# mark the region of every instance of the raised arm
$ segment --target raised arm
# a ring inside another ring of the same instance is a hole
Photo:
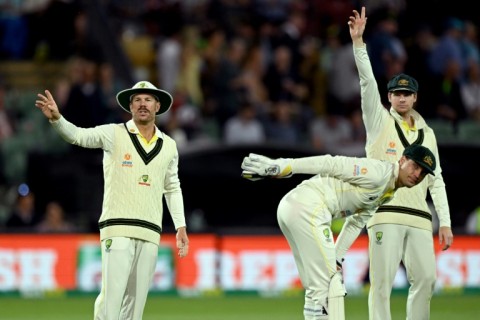
[[[353,16],[350,16],[348,21],[349,29],[352,40],[354,47],[360,47],[364,46],[363,35],[366,25],[367,19],[365,15],[365,7],[362,7],[360,14],[357,10],[353,10]]]

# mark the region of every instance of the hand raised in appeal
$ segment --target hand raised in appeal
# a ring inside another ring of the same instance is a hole
[[[49,90],[45,90],[45,95],[40,93],[36,95],[38,97],[35,103],[35,106],[40,109],[45,116],[48,119],[53,121],[58,120],[61,116],[57,105],[52,95]]]
[[[367,20],[366,15],[365,17],[366,11],[365,7],[362,7],[361,11],[361,15],[357,10],[353,10],[353,16],[350,16],[348,21],[349,29],[352,40],[355,45],[363,45],[363,41],[362,37],[366,26]]]

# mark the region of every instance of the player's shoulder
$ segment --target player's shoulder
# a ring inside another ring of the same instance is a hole
[[[176,145],[176,141],[170,136],[166,133],[160,130],[159,131],[159,136],[162,140],[163,138],[163,143],[167,143],[172,145],[174,146]]]

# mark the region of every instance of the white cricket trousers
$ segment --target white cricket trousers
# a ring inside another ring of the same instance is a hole
[[[407,320],[430,320],[430,304],[436,280],[436,262],[432,232],[428,230],[397,224],[380,224],[371,226],[368,230],[370,263],[369,320],[391,320],[390,305],[390,297],[395,277],[401,261],[403,261],[410,286],[407,301]]]
[[[328,296],[330,280],[336,272],[336,262],[334,240],[330,226],[332,215],[324,203],[323,196],[320,192],[306,185],[299,185],[284,196],[278,205],[277,217],[280,228],[287,240],[292,251],[302,284],[305,289],[304,320],[313,320],[328,319]]]
[[[143,313],[152,279],[155,271],[158,253],[158,245],[153,243],[132,238],[122,237],[114,237],[105,239],[101,242],[102,268],[102,283],[101,290],[95,302],[94,315],[94,320],[141,320]]]

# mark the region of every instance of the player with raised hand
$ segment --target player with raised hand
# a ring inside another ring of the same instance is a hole
[[[189,240],[187,235],[182,192],[178,175],[178,166],[179,156],[175,141],[156,127],[155,122],[156,117],[168,111],[172,104],[172,96],[167,92],[157,88],[148,81],[140,81],[131,88],[120,91],[117,95],[117,101],[120,107],[132,115],[131,120],[121,123],[100,125],[93,128],[80,128],[63,117],[49,89],[39,94],[35,104],[49,121],[53,127],[66,142],[86,148],[103,148],[104,195],[101,213],[98,224],[100,231],[102,262],[102,283],[100,292],[95,302],[94,313],[94,320],[120,319],[141,320],[148,294],[155,272],[162,229],[163,211],[163,196],[176,229],[176,243],[179,257],[183,258],[189,254]]]
[[[383,106],[376,80],[374,76],[363,36],[367,22],[366,10],[363,6],[360,13],[355,9],[348,22],[356,64],[359,74],[361,90],[361,105],[367,138],[365,150],[367,157],[395,163],[401,158],[404,151],[413,145],[421,145],[430,149],[438,161],[434,175],[430,175],[414,188],[404,188],[398,191],[392,201],[380,207],[367,225],[369,239],[370,267],[369,316],[371,320],[390,320],[390,296],[395,276],[401,261],[404,265],[410,285],[407,303],[407,320],[426,320],[430,318],[430,304],[436,279],[436,265],[432,232],[432,215],[426,200],[429,191],[439,218],[439,242],[446,251],[453,243],[449,207],[439,159],[435,134],[422,117],[414,108],[416,102],[419,85],[413,77],[402,73],[393,77],[387,84],[389,108]],[[347,218],[336,244],[338,257],[342,257],[358,235],[358,226],[355,219]]]
[[[302,182],[283,197],[278,205],[277,216],[279,225],[291,248],[303,287],[305,287],[304,320],[345,320],[344,301],[345,292],[341,271],[341,257],[336,256],[335,247],[331,225],[332,219],[340,219],[348,216],[356,221],[357,228],[361,230],[379,206],[390,201],[397,191],[402,188],[410,188],[422,182],[427,175],[433,174],[436,167],[435,157],[429,149],[419,145],[412,145],[404,150],[402,157],[395,163],[373,159],[326,155],[291,159],[291,158],[272,159],[255,153],[245,157],[241,165],[243,178],[255,181],[265,178],[287,178],[295,174],[310,174],[314,176]]]

